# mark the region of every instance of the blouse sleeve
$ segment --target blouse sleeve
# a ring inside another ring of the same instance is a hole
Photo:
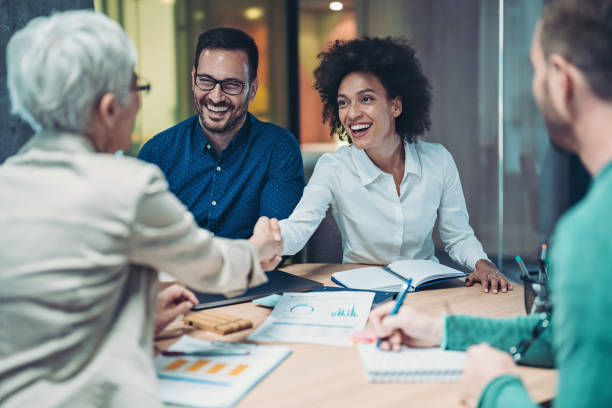
[[[444,148],[444,173],[443,190],[440,205],[438,211],[440,236],[445,245],[445,249],[452,259],[474,271],[476,263],[479,259],[488,259],[481,244],[476,237],[469,223],[469,218],[463,193],[458,171],[454,161],[450,153]]]
[[[145,187],[135,211],[130,246],[130,262],[147,265],[169,273],[188,286],[200,291],[224,293],[229,296],[239,294],[249,287],[264,283],[267,279],[259,263],[257,248],[246,240],[231,240],[213,237],[211,233],[197,226],[192,215],[178,199],[169,190],[165,179],[157,169],[152,176],[149,171]]]
[[[334,187],[335,174],[336,168],[333,164],[332,158],[327,154],[322,156],[318,161],[311,177],[297,206],[287,220],[280,220],[281,235],[283,239],[284,251],[284,255],[293,255],[301,250],[305,245],[325,216],[327,210],[333,198],[332,192]]]

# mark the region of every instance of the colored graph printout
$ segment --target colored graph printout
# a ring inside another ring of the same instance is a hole
[[[352,333],[363,329],[367,320],[374,296],[372,292],[339,291],[335,292],[285,293],[280,300],[266,321],[261,325],[249,336],[249,340],[264,342],[285,342],[308,343],[348,346],[353,345],[349,338]]]
[[[281,346],[260,346],[240,343],[225,345],[228,349],[237,348],[249,350],[249,355],[221,356],[188,356],[174,357],[158,356],[153,360],[159,378],[160,394],[164,403],[196,407],[230,407],[234,405],[252,388],[290,354],[290,348]],[[211,349],[211,345],[219,343],[205,341],[184,335],[180,340],[173,345],[169,350],[192,352]]]

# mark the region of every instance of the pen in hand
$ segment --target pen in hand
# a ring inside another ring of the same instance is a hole
[[[397,295],[397,300],[395,305],[390,314],[389,315],[391,316],[396,314],[399,310],[408,291],[409,291],[412,280],[413,279],[408,279],[402,286],[402,290],[398,296]],[[376,343],[376,347],[379,348],[383,338],[379,338]]]

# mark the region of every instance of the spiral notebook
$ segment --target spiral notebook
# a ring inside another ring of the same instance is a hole
[[[411,348],[405,347],[399,352],[379,350],[375,344],[358,344],[358,350],[367,379],[371,382],[450,382],[458,380],[465,364],[466,354],[465,352],[443,350],[438,348]]]

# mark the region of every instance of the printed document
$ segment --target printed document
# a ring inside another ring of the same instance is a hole
[[[184,356],[167,356],[159,355],[153,360],[159,379],[159,391],[162,399],[166,404],[206,408],[232,407],[251,389],[290,354],[291,350],[284,346],[261,346],[243,343],[212,342],[184,336],[170,347],[168,351],[185,352]],[[237,355],[215,355],[215,351],[235,352]],[[202,355],[188,355],[199,351]]]
[[[353,345],[349,337],[355,331],[362,330],[366,324],[374,296],[372,292],[339,291],[333,292],[285,293],[280,300],[266,321],[255,330],[247,339],[254,341],[267,342],[283,342],[310,343],[343,346]]]

